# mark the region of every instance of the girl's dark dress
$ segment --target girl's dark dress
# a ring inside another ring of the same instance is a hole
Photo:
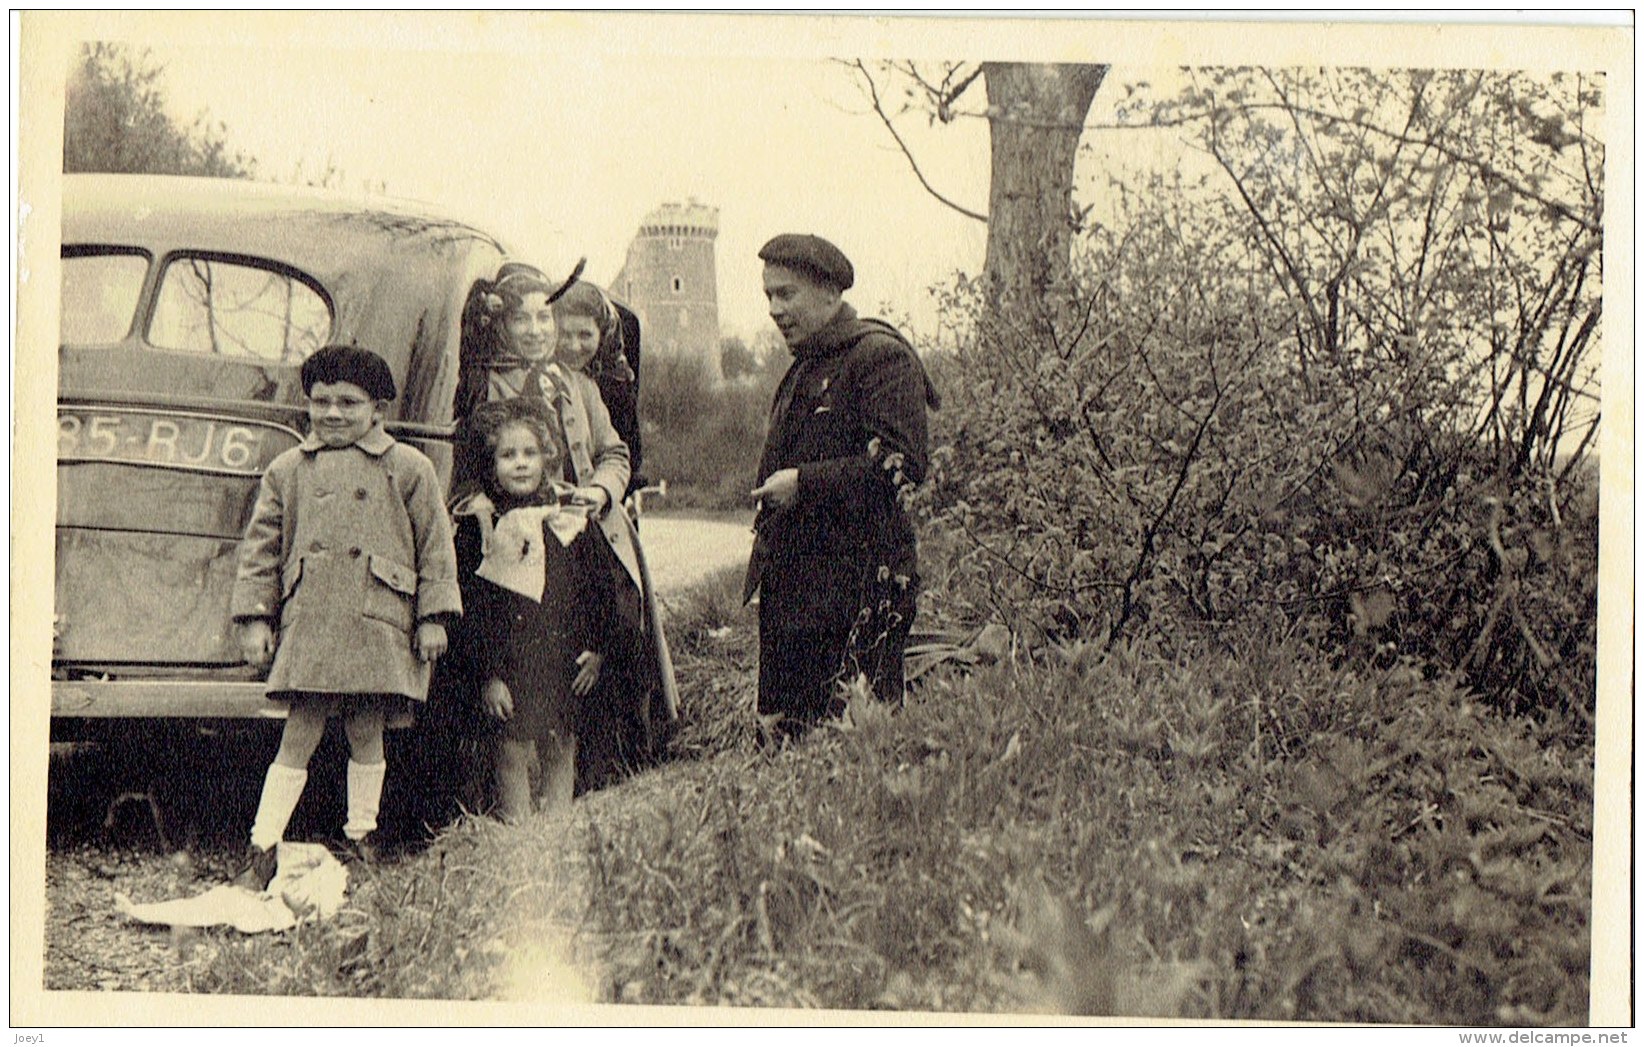
[[[483,560],[481,527],[476,516],[458,516],[455,541],[464,616],[454,630],[449,656],[453,668],[472,680],[475,698],[488,678],[500,679],[509,687],[515,708],[512,717],[500,726],[503,737],[520,741],[540,741],[550,732],[571,733],[578,722],[578,699],[570,689],[582,651],[606,652],[608,638],[615,636],[613,578],[598,557],[598,533],[590,526],[565,547],[544,526],[544,598],[539,602],[475,575]],[[496,723],[481,703],[477,713],[485,722]]]

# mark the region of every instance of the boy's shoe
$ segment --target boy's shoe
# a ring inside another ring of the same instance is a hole
[[[243,868],[233,881],[234,885],[242,887],[257,893],[265,892],[277,872],[277,848],[260,848],[248,843]]]
[[[378,834],[374,831],[359,840],[344,839],[342,847],[342,861],[352,871],[364,868],[372,868],[379,864],[384,857],[383,850]]]

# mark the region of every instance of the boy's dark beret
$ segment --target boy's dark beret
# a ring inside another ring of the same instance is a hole
[[[355,346],[333,345],[322,348],[311,355],[303,362],[300,375],[302,388],[305,394],[310,394],[315,383],[348,382],[359,387],[375,400],[394,400],[397,394],[394,379],[388,363],[379,355],[369,350]]]
[[[790,233],[776,236],[767,242],[757,254],[765,262],[808,274],[822,283],[841,291],[849,289],[854,284],[854,271],[851,263],[841,250],[828,241],[815,235]]]

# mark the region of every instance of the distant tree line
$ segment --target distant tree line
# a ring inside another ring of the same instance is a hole
[[[181,124],[169,113],[161,83],[164,68],[147,49],[136,51],[120,43],[95,42],[84,45],[66,86],[63,172],[150,173],[250,179],[256,175],[256,160],[229,146],[224,125],[211,123],[203,111],[188,125]]]
[[[727,381],[745,381],[754,380],[765,374],[773,374],[779,377],[786,369],[792,358],[775,330],[767,328],[756,334],[751,345],[738,335],[727,335],[720,339],[720,355],[721,373]]]

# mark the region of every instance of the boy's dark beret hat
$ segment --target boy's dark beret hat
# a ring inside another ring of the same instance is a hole
[[[841,291],[849,289],[854,284],[854,271],[851,263],[841,250],[828,241],[814,234],[780,234],[768,241],[758,252],[758,257],[768,263],[803,272]]]
[[[355,346],[333,345],[322,348],[311,355],[303,362],[300,375],[302,388],[305,394],[310,394],[315,383],[348,382],[359,387],[375,400],[394,400],[397,394],[394,379],[388,363],[379,355],[369,350]]]

